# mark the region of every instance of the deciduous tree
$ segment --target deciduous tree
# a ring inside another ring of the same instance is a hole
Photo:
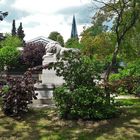
[[[37,66],[42,64],[42,58],[45,53],[45,46],[43,44],[33,43],[29,43],[28,45],[27,43],[22,53],[22,56],[21,57],[23,61],[27,66],[31,68],[32,67]]]
[[[64,41],[63,37],[59,32],[55,31],[51,32],[48,37],[48,38],[53,40],[59,42],[61,46],[64,46]]]
[[[105,73],[105,75],[104,79],[105,83],[108,82],[110,73],[111,73],[112,68],[115,63],[116,63],[117,57],[119,53],[123,40],[125,40],[125,37],[126,35],[129,31],[131,29],[134,27],[139,17],[139,2],[136,0],[130,0],[132,1],[124,0],[108,0],[110,1],[102,0],[92,0],[94,4],[95,3],[99,3],[102,5],[99,10],[98,13],[104,14],[105,17],[106,15],[106,21],[108,20],[112,20],[114,24],[113,29],[114,32],[116,36],[116,41],[113,54],[112,53],[112,58],[110,63]],[[107,92],[108,103],[110,103],[110,94],[111,93]]]
[[[0,52],[0,65],[2,71],[4,67],[4,66],[11,67],[12,65],[17,63],[18,61],[18,57],[19,59],[20,51],[16,48],[20,46],[21,42],[19,38],[15,36],[12,36],[7,34],[6,37],[6,39],[0,42],[0,47],[1,45]]]
[[[65,47],[70,48],[76,48],[81,49],[82,47],[83,46],[79,43],[78,39],[74,38],[71,38],[67,40],[65,44]]]

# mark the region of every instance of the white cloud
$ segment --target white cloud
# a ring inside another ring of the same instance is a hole
[[[31,39],[38,36],[43,36],[47,37],[51,31],[58,31],[64,38],[65,42],[70,36],[71,32],[72,16],[76,13],[70,12],[73,14],[66,19],[63,18],[66,17],[62,14],[57,14],[57,10],[58,11],[62,9],[74,6],[81,6],[85,4],[90,2],[90,0],[14,0],[13,4],[11,5],[10,6],[15,9],[17,9],[17,14],[19,9],[27,12],[30,14],[27,16],[22,17],[18,20],[16,20],[16,25],[18,28],[19,23],[22,22],[24,31],[26,36],[25,35],[25,40]],[[77,25],[79,35],[82,30],[84,25]],[[10,28],[9,25],[9,24],[2,31],[7,31],[6,29],[9,27],[9,32],[11,32],[12,24],[11,22]],[[4,3],[4,0],[0,1]],[[3,26],[5,23],[6,22],[3,22]],[[34,24],[34,25],[31,24],[35,23]]]
[[[48,36],[50,32],[55,31],[57,31],[64,37],[65,41],[70,37],[71,27],[68,23],[69,21],[67,23],[62,15],[60,15],[55,16],[55,15],[48,16],[44,14],[34,14],[36,15],[29,16],[21,19],[17,21],[17,26],[21,20],[24,28],[24,30],[26,35],[25,40],[31,39],[32,37],[36,37],[40,35],[47,36]],[[38,22],[41,23],[33,28],[29,27],[28,28],[28,24],[29,26],[31,21],[34,22],[40,21]],[[71,17],[71,23],[72,21],[72,15]]]
[[[5,0],[0,0],[0,3],[3,4],[5,3]]]
[[[52,13],[58,10],[68,7],[72,6],[76,6],[84,4],[90,1],[88,0],[16,0],[16,1],[12,6],[16,8],[18,8],[22,10],[27,10],[25,11],[31,12]]]

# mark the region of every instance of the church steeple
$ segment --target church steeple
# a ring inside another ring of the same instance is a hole
[[[75,16],[73,15],[72,27],[71,32],[71,38],[77,38],[78,40],[78,36],[76,24]]]

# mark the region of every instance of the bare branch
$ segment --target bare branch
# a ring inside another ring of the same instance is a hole
[[[116,9],[113,5],[115,4],[115,0],[114,1],[113,3],[109,2],[108,3],[103,1],[104,0],[100,1],[102,0],[92,0],[94,1],[102,4],[108,7],[109,7],[117,13],[118,13],[118,9]]]

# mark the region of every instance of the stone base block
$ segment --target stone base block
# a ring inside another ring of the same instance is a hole
[[[48,84],[35,84],[34,87],[35,85],[36,91],[34,92],[38,93],[37,98],[37,100],[33,100],[33,104],[31,106],[35,107],[42,106],[54,106],[53,95],[53,91],[55,87],[54,85]]]

